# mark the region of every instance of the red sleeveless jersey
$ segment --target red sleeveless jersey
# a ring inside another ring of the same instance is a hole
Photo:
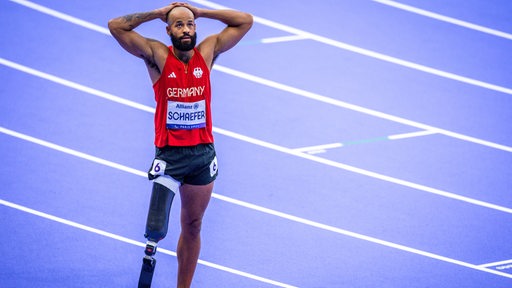
[[[212,123],[211,112],[211,99],[210,72],[203,58],[197,49],[194,47],[194,55],[189,61],[187,65],[180,61],[172,52],[172,46],[169,46],[170,51],[160,77],[153,86],[156,103],[156,108],[154,121],[155,127],[155,144],[157,147],[172,146],[191,146],[202,144],[213,143]]]

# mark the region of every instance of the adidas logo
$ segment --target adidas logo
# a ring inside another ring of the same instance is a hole
[[[169,74],[168,77],[169,78],[176,78],[176,76],[174,72],[173,72]]]

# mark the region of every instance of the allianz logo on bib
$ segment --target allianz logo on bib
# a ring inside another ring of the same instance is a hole
[[[176,106],[177,109],[190,109],[197,110],[199,107],[200,106],[199,103],[196,102],[196,103],[187,104],[177,103]]]

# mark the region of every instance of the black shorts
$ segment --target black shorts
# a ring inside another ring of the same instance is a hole
[[[218,174],[218,167],[215,149],[213,144],[202,144],[195,146],[186,146],[182,147],[168,146],[162,148],[156,147],[155,158],[148,173],[148,178],[152,180],[163,174],[170,176],[182,184],[201,185],[205,185],[214,181]]]

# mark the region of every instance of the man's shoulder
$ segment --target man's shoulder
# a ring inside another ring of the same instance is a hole
[[[153,47],[152,49],[154,54],[154,58],[157,63],[164,64],[167,58],[170,53],[170,46],[168,46],[161,42],[157,40],[153,40]]]
[[[210,52],[211,53],[214,51],[215,47],[217,34],[213,34],[215,35],[210,35],[208,36],[204,39],[197,45],[197,49],[201,51],[202,53],[206,53]]]
[[[216,33],[215,35],[211,35],[207,37],[198,45],[197,44],[197,49],[205,61],[207,66],[211,68],[214,56],[215,51],[216,39]]]

